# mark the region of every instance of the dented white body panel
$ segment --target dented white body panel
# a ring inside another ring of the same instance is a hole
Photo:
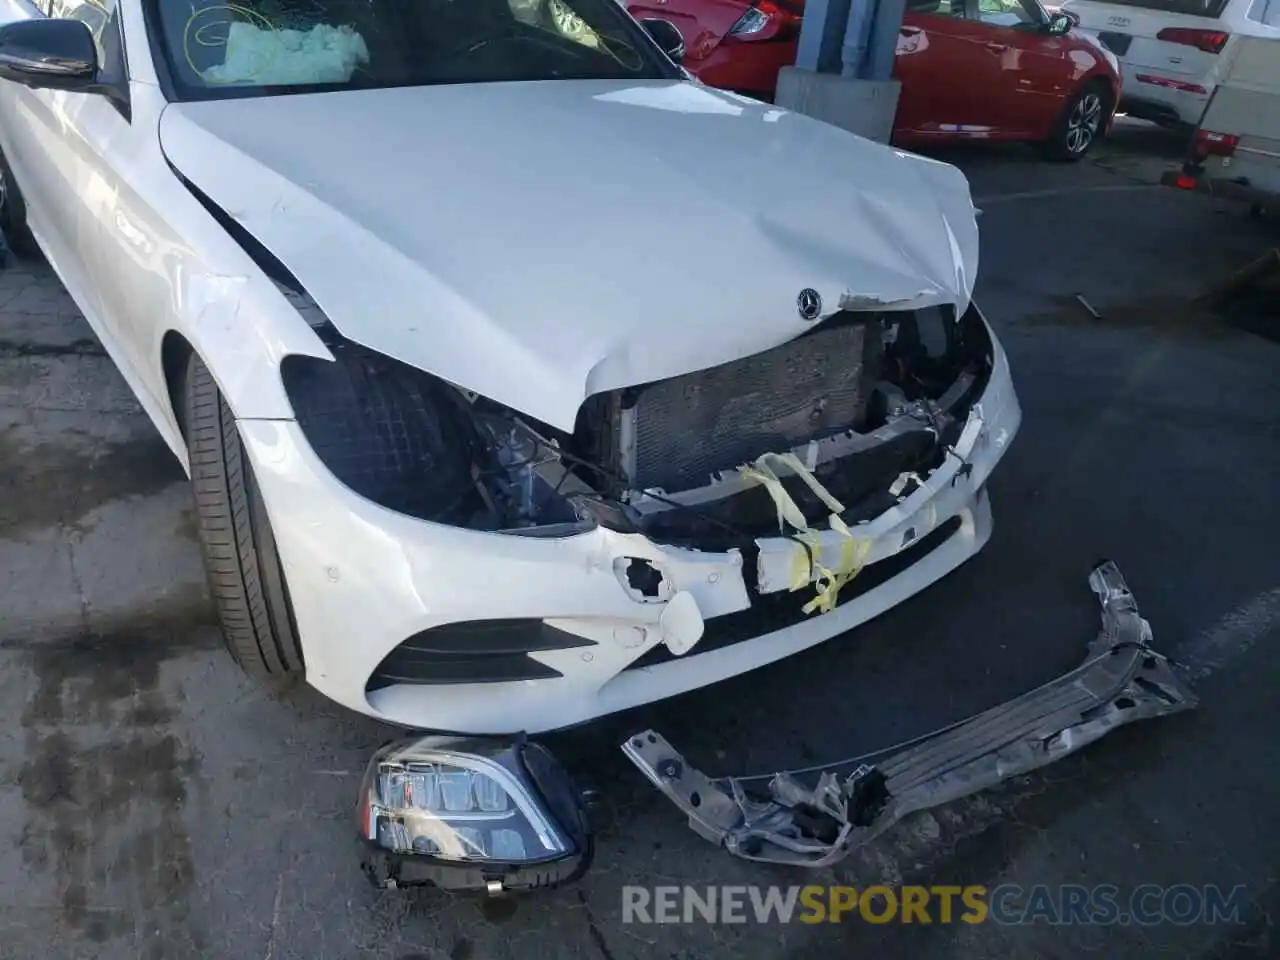
[[[187,454],[175,417],[161,361],[161,341],[170,330],[184,337],[206,360],[234,412],[266,418],[289,418],[293,414],[278,377],[279,360],[292,353],[328,357],[327,349],[241,247],[226,234],[172,172],[159,144],[160,117],[169,105],[157,85],[138,0],[118,0],[129,65],[131,117],[127,119],[104,97],[64,91],[36,90],[0,80],[0,148],[23,192],[29,227],[46,256],[157,428],[185,466]],[[0,0],[0,23],[41,16],[28,0]]]
[[[139,0],[118,0],[130,76],[130,118],[101,96],[35,90],[0,81],[0,145],[25,195],[30,229],[176,456],[188,465],[163,359],[166,336],[182,337],[205,362],[234,414],[274,530],[311,683],[339,703],[394,723],[479,733],[551,729],[685,691],[771,662],[841,633],[911,596],[973,555],[991,532],[984,482],[1019,427],[1020,413],[1002,350],[992,336],[994,369],[952,458],[895,508],[853,531],[868,544],[865,562],[884,560],[955,517],[957,532],[913,565],[835,610],[723,648],[699,652],[699,626],[751,607],[741,553],[679,549],[602,528],[558,539],[512,536],[429,523],[382,508],[340,484],[306,442],[281,381],[279,364],[288,355],[333,356],[298,310],[177,175],[185,177],[278,257],[344,336],[558,427],[569,428],[585,395],[712,366],[784,343],[809,327],[796,310],[799,290],[818,290],[824,310],[969,306],[978,264],[978,232],[967,182],[956,168],[869,142],[796,114],[691,83],[560,81],[443,86],[171,104],[159,88]],[[373,667],[406,637],[437,624],[494,617],[540,618],[597,645],[532,654],[563,677],[515,682],[365,690]],[[638,599],[619,577],[619,561],[639,557],[660,569],[670,590],[659,602]],[[766,585],[794,562],[792,541],[764,539],[757,574]],[[661,665],[626,670],[636,659],[663,642],[687,653]],[[0,22],[40,15],[26,0],[0,0]]]
[[[890,149],[806,117],[702,86],[672,82],[561,81],[440,86],[174,104],[160,121],[160,142],[171,163],[283,261],[344,336],[569,431],[587,395],[697,370],[773,347],[807,330],[795,299],[804,288],[817,289],[829,314],[851,298],[854,307],[968,304],[978,264],[978,236],[966,180],[955,167]]]
[[[973,469],[952,458],[894,510],[852,531],[870,542],[870,563],[888,558],[957,517],[957,532],[914,564],[859,597],[789,627],[702,653],[696,644],[685,656],[653,666],[626,669],[649,650],[667,641],[661,621],[666,604],[640,602],[618,577],[615,560],[644,557],[661,570],[675,592],[692,595],[704,621],[750,608],[740,554],[683,550],[603,529],[552,541],[442,527],[395,514],[349,493],[318,462],[293,422],[246,422],[241,428],[274,524],[279,549],[297,605],[298,628],[307,641],[308,680],[323,693],[353,709],[411,727],[485,733],[533,732],[557,728],[690,690],[754,669],[821,643],[875,617],[938,580],[978,552],[990,536],[992,520],[985,483],[1020,428],[1021,412],[1003,351],[997,344],[991,378],[956,451]],[[442,623],[479,618],[548,617],[557,628],[595,641],[595,646],[530,654],[564,675],[555,679],[423,687],[397,685],[366,694],[365,679],[389,652],[406,637]],[[793,541],[774,537],[760,542],[766,555],[792,547]],[[793,595],[797,609],[813,596],[808,588]]]

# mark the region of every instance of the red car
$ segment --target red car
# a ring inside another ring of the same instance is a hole
[[[974,139],[1041,142],[1055,159],[1079,159],[1109,130],[1119,100],[1121,81],[1117,59],[1090,33],[1074,30],[1075,20],[1068,15],[1051,16],[1037,0],[909,0],[897,43],[894,75],[902,84],[892,142],[903,145]],[[780,67],[794,63],[803,8],[799,0],[626,0],[635,18],[661,18],[674,23],[686,41],[683,65],[706,84],[772,101]]]

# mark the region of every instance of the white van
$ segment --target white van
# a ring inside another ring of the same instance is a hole
[[[1241,37],[1225,57],[1220,79],[1192,143],[1189,161],[1180,172],[1170,171],[1163,182],[1185,189],[1198,189],[1218,196],[1233,197],[1248,202],[1257,211],[1280,211],[1280,38]]]
[[[1171,126],[1197,127],[1219,78],[1223,57],[1238,36],[1280,37],[1280,0],[1066,0],[1061,9],[1076,16],[1083,28],[1095,32],[1120,61],[1124,80],[1120,112]]]

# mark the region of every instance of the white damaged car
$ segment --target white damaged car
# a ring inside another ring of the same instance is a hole
[[[0,0],[0,128],[8,240],[46,256],[191,478],[212,591],[231,653],[251,673],[298,673],[349,708],[409,727],[479,734],[553,729],[715,682],[826,641],[909,597],[976,554],[992,530],[985,482],[1019,429],[1020,412],[1003,351],[972,301],[979,237],[967,182],[956,168],[878,145],[805,117],[689,82],[668,25],[637,25],[614,0],[416,0],[412,3],[162,0]]]

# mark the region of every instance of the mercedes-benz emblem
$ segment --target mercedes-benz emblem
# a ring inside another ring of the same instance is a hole
[[[797,298],[797,306],[800,317],[807,321],[812,321],[817,319],[821,313],[822,307],[822,300],[820,294],[812,288],[803,288]]]

